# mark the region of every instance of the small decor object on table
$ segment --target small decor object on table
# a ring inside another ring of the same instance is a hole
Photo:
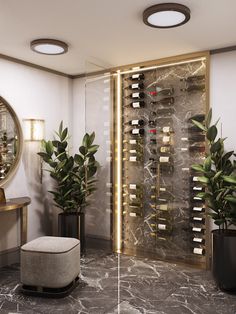
[[[0,203],[5,203],[6,202],[5,193],[3,188],[0,188]]]
[[[210,110],[205,121],[201,123],[195,120],[191,121],[205,134],[209,149],[205,156],[205,160],[203,164],[195,164],[191,167],[201,175],[197,179],[206,186],[206,191],[197,195],[206,201],[206,206],[210,211],[208,214],[219,228],[213,231],[213,275],[219,287],[223,290],[229,291],[236,290],[236,231],[230,227],[236,226],[236,162],[235,158],[236,154],[232,151],[226,152],[224,148],[224,144],[225,138],[218,137],[217,123],[219,120],[214,124],[211,123],[212,115],[212,110]]]
[[[61,122],[55,139],[51,141],[42,141],[42,151],[37,154],[42,157],[43,161],[49,165],[50,176],[55,180],[56,184],[55,190],[49,191],[53,196],[55,206],[59,207],[63,212],[59,214],[58,221],[58,235],[64,237],[71,237],[80,239],[81,245],[81,253],[85,253],[85,221],[84,212],[88,198],[96,189],[95,185],[97,181],[94,177],[97,171],[99,165],[94,156],[100,146],[94,144],[95,134],[93,131],[90,135],[86,133],[83,138],[82,144],[79,148],[79,153],[72,156],[69,154],[68,147],[68,129],[63,127],[63,122]]]

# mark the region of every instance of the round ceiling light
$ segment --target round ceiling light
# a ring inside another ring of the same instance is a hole
[[[187,7],[183,5],[175,3],[161,3],[163,4],[158,4],[150,7],[146,9],[143,13],[143,20],[146,25],[157,28],[171,28],[175,27],[180,26],[188,22],[190,18],[190,9]]]
[[[30,44],[31,49],[36,52],[41,54],[52,55],[58,55],[66,53],[68,50],[68,45],[64,42],[58,40],[50,39],[36,39],[38,40],[33,40]]]

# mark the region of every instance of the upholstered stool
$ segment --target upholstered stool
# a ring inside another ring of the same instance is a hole
[[[67,294],[68,291],[71,291],[78,278],[80,271],[80,241],[74,238],[56,237],[52,237],[44,236],[46,237],[41,237],[29,242],[21,247],[21,272],[22,292],[32,294],[52,296],[56,295],[56,296],[61,297]]]

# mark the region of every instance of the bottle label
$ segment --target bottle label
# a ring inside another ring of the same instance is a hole
[[[184,141],[188,141],[188,138],[184,137],[182,137],[181,140]]]
[[[201,232],[202,230],[202,228],[193,227],[192,230],[192,231],[197,232]]]
[[[168,133],[172,130],[171,129],[168,125],[167,127],[163,127],[162,131],[164,132],[162,133]]]
[[[156,134],[156,129],[151,129],[150,128],[149,133]]]
[[[139,134],[140,130],[138,129],[133,129],[132,132],[132,134]]]
[[[165,192],[166,190],[166,188],[160,188],[161,193],[162,192]]]
[[[195,200],[202,200],[202,198],[200,197],[199,197],[196,196],[192,198]]]
[[[133,152],[134,154],[138,152],[135,150],[131,150],[129,151],[132,155]]]
[[[194,185],[193,190],[202,191],[202,189],[204,188],[195,186]]]
[[[163,136],[163,143],[169,143],[170,141],[170,136]]]
[[[182,171],[189,171],[190,170],[187,166],[186,168],[182,168]]]
[[[137,160],[137,157],[135,156],[130,156],[129,159],[129,161],[134,162],[138,161]]]
[[[193,251],[194,254],[203,255],[203,249],[201,248],[194,248]]]
[[[137,144],[137,141],[134,139],[132,139],[128,141],[130,142],[128,143],[133,144]]]
[[[130,194],[129,196],[131,200],[134,199],[138,198],[137,197],[137,195],[135,194]]]
[[[193,207],[193,211],[198,211],[199,212],[203,211],[203,208],[201,207]]]
[[[133,102],[132,105],[133,108],[140,108],[140,103],[138,102]]]
[[[139,88],[139,84],[138,83],[136,84],[132,84],[131,87],[133,89]]]
[[[165,156],[161,156],[159,159],[160,162],[163,163],[168,163],[170,158]]]
[[[193,220],[196,221],[202,221],[204,219],[201,217],[193,217]]]
[[[194,237],[193,240],[193,242],[202,243],[203,241],[203,239],[201,238]]]
[[[140,74],[133,74],[132,77],[132,79],[138,79],[140,76]]]
[[[162,204],[158,206],[158,209],[161,210],[168,210],[168,208],[167,204]]]
[[[130,215],[128,216],[133,217],[137,217],[138,216],[137,213],[132,212],[128,214]]]
[[[131,123],[131,125],[138,125],[139,124],[139,120],[132,120]]]
[[[188,148],[181,148],[181,151],[188,151]]]
[[[192,181],[197,182],[198,181],[198,177],[196,176],[195,175],[192,179]]]
[[[137,189],[137,185],[135,184],[129,184],[129,188],[132,189]]]
[[[166,225],[164,224],[158,224],[158,229],[161,230],[166,230]]]
[[[132,93],[132,98],[139,98],[140,94],[139,92],[135,93]]]
[[[160,147],[160,152],[163,153],[169,152],[169,148],[167,147]]]

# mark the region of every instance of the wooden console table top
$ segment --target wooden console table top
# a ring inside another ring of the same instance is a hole
[[[30,204],[31,200],[29,197],[19,197],[21,198],[17,198],[7,199],[6,202],[0,202],[0,212],[4,211],[15,210],[26,206]]]

